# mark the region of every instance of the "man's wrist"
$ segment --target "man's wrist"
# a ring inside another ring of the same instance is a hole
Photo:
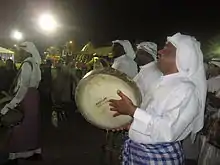
[[[129,116],[133,117],[135,112],[137,108],[137,106],[132,106],[130,110]]]

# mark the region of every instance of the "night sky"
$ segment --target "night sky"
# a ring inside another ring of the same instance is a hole
[[[62,44],[66,41],[73,40],[81,44],[85,43],[90,40],[97,46],[109,43],[115,39],[127,39],[133,41],[144,41],[150,40],[159,43],[163,43],[167,35],[171,35],[176,32],[180,32],[193,35],[203,43],[207,42],[207,40],[220,34],[220,12],[219,5],[207,0],[203,2],[199,1],[163,0],[152,0],[152,2],[148,0],[143,1],[135,0],[131,1],[125,0],[0,0],[0,16],[1,20],[0,25],[0,46],[9,46],[15,44],[10,38],[10,34],[13,29],[18,29],[24,33],[26,39],[33,41],[41,47],[57,44]],[[49,11],[57,17],[60,27],[56,34],[50,35],[43,34],[38,28],[37,23],[37,19],[40,14]]]

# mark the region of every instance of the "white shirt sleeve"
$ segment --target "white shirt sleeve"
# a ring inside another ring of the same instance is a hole
[[[8,105],[11,108],[15,108],[24,98],[26,94],[30,84],[30,79],[32,71],[32,68],[30,64],[28,63],[24,63],[22,66],[21,70],[21,74],[20,76],[21,80],[19,86],[19,88],[15,96]]]
[[[117,60],[116,62],[115,60],[112,66],[112,68],[119,70],[120,70],[120,66],[121,62]]]
[[[198,101],[194,95],[194,88],[190,87],[183,86],[172,92],[163,105],[163,106],[160,105],[161,101],[153,106],[148,106],[146,110],[141,109],[137,108],[135,113],[133,122],[131,127],[132,131],[137,132],[136,137],[140,135],[145,137],[143,138],[148,138],[147,142],[148,141],[155,143],[160,142],[171,142],[177,140],[181,135],[190,123],[192,123],[194,118],[198,112]],[[155,113],[157,108],[162,108],[162,113],[160,114]]]

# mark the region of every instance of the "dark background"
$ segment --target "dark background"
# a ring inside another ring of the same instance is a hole
[[[136,0],[66,0],[0,0],[0,46],[5,46],[9,47],[15,43],[10,38],[10,34],[13,29],[18,29],[24,33],[27,40],[34,41],[41,49],[49,45],[58,44],[62,44],[66,41],[70,40],[74,40],[80,44],[84,44],[89,41],[91,41],[97,46],[109,43],[115,39],[127,39],[133,41],[151,40],[161,44],[165,41],[166,36],[174,34],[176,32],[180,32],[193,35],[199,39],[203,44],[212,38],[220,34],[220,11],[217,2],[208,1],[184,0],[185,1],[177,0],[144,0],[142,1]],[[51,11],[56,17],[61,27],[57,30],[56,34],[50,35],[43,34],[39,29],[37,23],[37,19],[40,14],[49,11]]]

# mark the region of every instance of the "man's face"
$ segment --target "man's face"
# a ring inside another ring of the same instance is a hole
[[[169,41],[164,47],[162,50],[158,51],[159,55],[158,64],[158,66],[162,73],[166,74],[170,74],[175,67],[176,69],[176,50],[175,46],[173,46]]]
[[[125,52],[123,46],[118,43],[114,43],[113,46],[112,52],[113,58],[115,58],[120,57],[120,56],[125,54]]]
[[[26,58],[32,56],[24,50],[20,48],[19,51],[19,55],[22,61],[26,59]]]
[[[153,59],[152,55],[141,49],[138,49],[136,52],[136,56],[135,60],[138,65],[141,66],[145,65],[155,60]]]

